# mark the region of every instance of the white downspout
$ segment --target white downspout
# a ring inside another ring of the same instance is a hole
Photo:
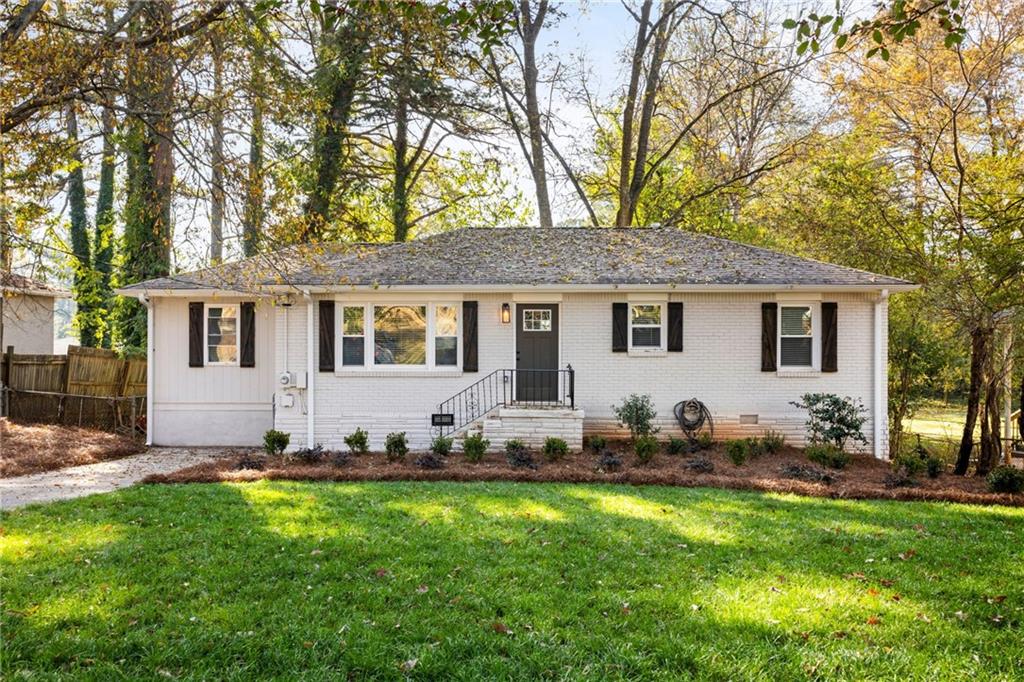
[[[873,361],[874,365],[873,390],[873,454],[876,459],[887,459],[887,453],[883,451],[882,442],[883,428],[887,421],[887,408],[883,397],[887,370],[882,359],[884,344],[888,340],[883,338],[883,310],[889,295],[888,289],[882,289],[874,306],[874,344]]]
[[[155,366],[155,347],[154,343],[155,321],[155,313],[153,301],[147,296],[141,295],[138,300],[147,308],[147,359],[146,424],[146,445],[151,446],[153,442],[154,423],[153,419],[154,401],[155,390],[154,386]]]
[[[307,411],[307,447],[314,448],[315,440],[315,399],[314,380],[315,376],[314,355],[315,311],[315,302],[308,290],[303,290],[303,296],[307,303],[307,362],[306,375]]]

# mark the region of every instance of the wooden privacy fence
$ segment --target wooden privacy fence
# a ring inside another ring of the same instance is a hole
[[[145,358],[121,358],[109,350],[71,346],[66,355],[34,355],[14,353],[10,346],[4,354],[0,378],[3,384],[3,413],[14,420],[96,427],[134,434],[145,433],[146,362]]]

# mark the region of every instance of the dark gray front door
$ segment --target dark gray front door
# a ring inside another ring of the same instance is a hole
[[[559,356],[558,323],[558,304],[525,304],[517,304],[516,359],[516,401],[552,402],[557,401],[559,380],[557,371]]]

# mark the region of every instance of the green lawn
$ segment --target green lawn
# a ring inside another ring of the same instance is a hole
[[[962,435],[966,414],[966,406],[959,404],[947,404],[937,401],[927,403],[918,409],[912,419],[907,421],[906,430],[927,437],[951,441],[959,441]]]
[[[239,485],[151,486],[10,513],[3,516],[3,676],[122,678],[280,678],[557,679],[1023,679],[1024,668],[1024,510],[917,503],[835,501],[701,489],[553,484],[314,484],[265,482]]]

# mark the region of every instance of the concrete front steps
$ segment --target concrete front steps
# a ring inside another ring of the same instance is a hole
[[[584,410],[561,406],[544,407],[540,406],[518,406],[512,405],[499,407],[481,419],[469,425],[455,436],[457,446],[461,449],[461,442],[467,436],[482,433],[485,438],[490,441],[490,451],[503,451],[506,440],[519,439],[532,448],[541,448],[548,437],[556,437],[564,439],[571,451],[582,450]]]

